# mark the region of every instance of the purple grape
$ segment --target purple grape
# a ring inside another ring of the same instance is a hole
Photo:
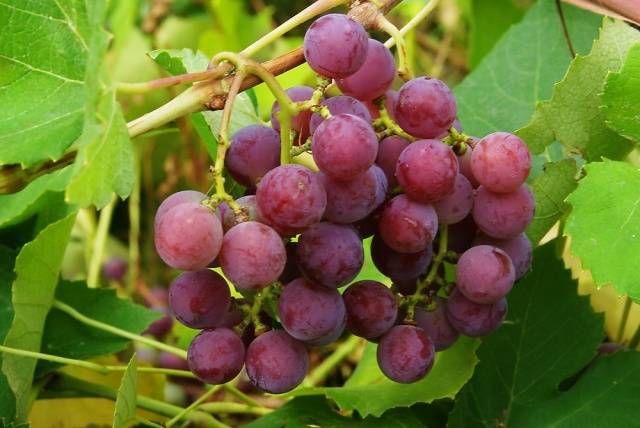
[[[417,283],[420,279],[418,277],[407,280],[393,280],[393,284],[399,293],[404,296],[409,296],[414,294],[417,290]]]
[[[604,342],[599,345],[597,349],[597,353],[601,355],[606,355],[615,353],[624,349],[623,345],[619,343],[609,342]]]
[[[191,343],[188,350],[188,361],[190,370],[200,379],[205,382],[211,384],[222,384],[228,382],[236,377],[242,369],[245,356],[245,348],[243,343],[239,336],[231,330],[223,327],[212,330],[207,330],[203,331],[196,336]]]
[[[405,131],[416,137],[429,139],[439,137],[451,127],[456,117],[456,103],[453,95],[445,83],[437,79],[425,77],[420,77],[406,82],[400,89],[395,110],[396,120]]]
[[[337,288],[346,284],[355,278],[362,268],[364,261],[364,253],[361,240],[354,229],[350,226],[322,222],[311,226],[301,234],[298,241],[297,258],[300,267],[305,276],[311,281],[317,284],[332,288]]]
[[[187,360],[176,355],[165,351],[159,353],[156,364],[157,367],[162,368],[176,370],[190,370]]]
[[[372,100],[381,96],[389,89],[395,77],[396,68],[394,58],[390,50],[377,40],[369,39],[367,52],[365,61],[359,69],[348,77],[336,79],[336,83],[339,89],[344,93],[361,100]]]
[[[383,170],[377,165],[373,165],[372,168],[377,177],[376,190],[376,195],[374,209],[376,209],[382,205],[385,201],[389,190],[389,186],[388,181]]]
[[[309,226],[320,221],[327,205],[327,195],[318,175],[301,166],[289,164],[280,166],[267,173],[258,186],[256,195],[259,211],[264,219],[281,234],[288,235],[294,235],[301,232]]]
[[[285,246],[287,260],[283,271],[280,277],[280,282],[284,284],[288,283],[302,276],[302,272],[300,268],[298,263],[297,256],[298,242],[290,241]]]
[[[312,111],[307,109],[292,117],[291,125],[292,129],[298,134],[295,144],[299,144],[304,143],[309,136],[309,122],[311,117]],[[299,102],[306,101],[311,99],[314,91],[313,88],[305,86],[295,86],[286,90],[287,94],[293,102]],[[272,106],[271,115],[271,123],[274,130],[280,133],[280,123],[276,114],[280,111],[280,105],[276,100]]]
[[[363,240],[372,236],[377,232],[378,225],[379,219],[381,213],[381,209],[376,209],[370,214],[366,217],[352,224],[352,225],[357,231],[361,239]]]
[[[399,383],[413,383],[423,378],[432,369],[435,353],[434,346],[425,332],[421,328],[407,325],[399,325],[394,327],[382,337],[377,350],[377,360],[381,370],[389,379]]]
[[[326,191],[327,201],[326,210],[324,214],[325,219],[334,223],[347,224],[355,222],[364,218],[372,212],[376,207],[379,197],[380,188],[379,177],[373,166],[364,173],[349,181],[341,181],[335,180],[323,173],[319,173],[320,179]]]
[[[350,114],[361,118],[367,123],[371,123],[372,119],[370,114],[366,106],[355,98],[348,96],[335,96],[321,102],[321,105],[326,106],[331,114],[331,115],[346,114]],[[312,136],[317,128],[324,120],[318,113],[314,113],[311,117],[310,122],[310,132]]]
[[[476,191],[472,213],[475,222],[481,231],[487,235],[499,239],[506,239],[513,238],[524,232],[526,228],[532,220],[535,209],[535,203],[533,195],[526,185],[523,185],[514,192],[510,193],[496,193],[488,191],[484,186],[480,186]]]
[[[128,269],[128,265],[127,261],[122,258],[118,257],[111,257],[103,266],[103,273],[104,277],[110,280],[119,281],[123,279]]]
[[[176,318],[186,326],[197,329],[214,328],[221,324],[229,309],[231,300],[229,288],[225,280],[217,273],[208,269],[203,269],[195,272],[185,272],[181,274],[172,282],[169,292],[169,305]]]
[[[508,255],[512,262],[515,270],[515,279],[516,281],[523,277],[524,275],[530,268],[532,259],[532,245],[524,232],[514,238],[502,240],[489,237],[483,234],[479,234],[473,242],[474,245],[490,245],[498,248],[505,252]]]
[[[411,201],[406,195],[398,195],[388,202],[382,212],[379,223],[379,233],[386,244],[394,250],[401,253],[416,253],[430,246],[436,236],[438,225],[438,218],[436,212],[432,206]]]
[[[502,323],[506,315],[507,309],[507,300],[503,298],[492,304],[483,304],[475,303],[468,299],[455,287],[447,301],[447,316],[452,326],[459,332],[467,336],[474,337],[485,336],[498,328]]]
[[[495,132],[481,139],[474,148],[471,163],[472,172],[474,176],[482,186],[495,193],[508,193],[516,191],[525,181],[531,168],[531,155],[526,144],[518,136],[505,132]]]
[[[312,283],[304,279],[300,278],[287,284],[281,294],[278,304],[280,320],[287,333],[296,339],[303,341],[312,341],[327,335],[334,331],[336,327],[344,321],[346,315],[343,299],[337,290]]]
[[[376,163],[383,171],[388,181],[390,189],[396,187],[398,183],[395,174],[396,167],[398,159],[403,150],[409,145],[410,142],[399,136],[389,136],[380,141]]]
[[[175,206],[156,217],[154,238],[156,250],[163,261],[173,268],[184,270],[197,270],[208,266],[217,256],[221,248],[223,231],[220,221],[211,209],[195,202],[186,202]]]
[[[166,308],[162,307],[152,307],[151,309],[158,312],[163,314],[163,316],[157,320],[150,324],[145,333],[149,334],[160,340],[164,338],[171,330],[173,326],[173,319]]]
[[[335,180],[348,181],[365,172],[372,166],[377,156],[378,144],[376,135],[371,125],[359,117],[348,114],[338,114],[327,119],[319,125],[313,135],[312,142],[312,153],[315,161],[321,171]]]
[[[415,319],[417,326],[423,329],[429,337],[434,345],[435,351],[441,351],[446,349],[453,345],[459,336],[459,332],[452,326],[447,317],[446,301],[438,297],[436,300],[436,306],[434,310],[428,311],[420,307],[415,307]]]
[[[247,216],[247,221],[264,222],[257,206],[257,199],[255,195],[246,195],[248,196],[243,196],[237,199],[236,202],[240,207],[245,209]],[[226,203],[221,203],[218,208],[221,215],[223,230],[226,232],[234,226],[239,223],[234,212],[230,209]]]
[[[458,173],[458,163],[454,153],[450,147],[437,140],[420,140],[411,144],[400,154],[396,168],[395,176],[407,195],[416,202],[429,203],[442,199],[450,193],[454,187],[456,177]]]
[[[373,262],[380,272],[395,281],[400,280],[412,280],[425,273],[432,259],[432,249],[430,245],[422,251],[413,254],[403,253],[399,253],[389,248],[379,236],[374,236],[371,246],[371,254]]]
[[[233,227],[225,234],[219,260],[220,265],[224,274],[238,289],[245,290],[251,289],[256,290],[266,286],[273,282],[277,281],[284,268],[286,261],[286,253],[284,245],[279,235],[270,227],[257,222],[250,221],[241,223]]]
[[[226,327],[231,328],[236,326],[240,324],[244,319],[244,313],[240,307],[238,301],[232,298],[230,308],[224,317],[220,324],[220,327]]]
[[[347,328],[353,334],[368,339],[372,339],[380,336],[385,333],[395,324],[398,310],[398,304],[396,297],[390,289],[377,281],[365,281],[356,282],[349,286],[343,295],[344,302],[347,314]]]
[[[440,224],[454,224],[461,221],[470,214],[473,204],[473,188],[465,176],[461,174],[456,175],[453,191],[432,205],[437,213]]]
[[[365,63],[368,47],[368,34],[362,26],[346,15],[340,14],[328,14],[317,19],[308,29],[304,38],[304,56],[310,67],[317,73],[325,77],[334,78],[346,77],[356,72]]]
[[[385,108],[387,112],[392,119],[395,119],[395,107],[397,103],[398,95],[398,91],[390,90],[385,93]],[[371,100],[362,101],[368,110],[373,120],[380,117],[380,112],[375,102]]]
[[[458,290],[470,300],[476,303],[489,304],[496,302],[507,295],[513,286],[515,278],[515,271],[511,260],[507,254],[498,248],[487,245],[479,245],[471,248],[463,253],[458,260],[456,271],[456,281]]]
[[[465,176],[475,190],[480,184],[476,179],[472,172],[471,165],[471,160],[473,155],[473,151],[471,147],[467,146],[464,154],[458,157],[459,173]]]
[[[336,341],[341,337],[344,332],[346,324],[346,318],[343,318],[343,321],[335,327],[333,331],[317,339],[304,342],[306,345],[316,347],[324,346],[332,343]]]
[[[301,383],[307,372],[309,363],[307,351],[303,344],[295,340],[282,330],[272,330],[257,337],[249,346],[247,350],[245,362],[247,374],[252,384],[263,391],[276,394],[287,392],[293,389]]]
[[[208,197],[206,195],[200,192],[191,190],[186,190],[184,191],[180,191],[172,194],[165,199],[158,208],[155,215],[155,223],[156,225],[160,218],[164,216],[165,213],[176,206],[186,202],[192,202],[199,203]]]
[[[477,231],[477,227],[471,215],[469,215],[459,222],[448,226],[448,249],[457,253],[462,253],[471,247]]]
[[[243,185],[248,187],[255,186],[257,183],[266,173],[280,164],[280,138],[278,132],[269,127],[261,125],[250,125],[239,130],[233,135],[225,160],[225,167],[234,179]]]

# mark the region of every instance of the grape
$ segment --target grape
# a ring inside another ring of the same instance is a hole
[[[342,322],[335,327],[333,331],[317,339],[312,340],[303,342],[307,345],[317,347],[324,346],[334,342],[338,340],[343,333],[345,329],[346,323],[346,318],[343,318]]]
[[[352,225],[357,231],[361,239],[363,240],[374,235],[377,231],[378,223],[381,211],[381,209],[376,209],[370,214],[366,217],[352,224]]]
[[[325,77],[334,78],[346,77],[356,72],[364,63],[366,59],[368,46],[368,34],[362,26],[344,14],[328,14],[317,19],[309,28],[304,37],[304,56],[310,67],[317,73]]]
[[[221,327],[226,327],[230,328],[234,327],[242,322],[244,318],[244,313],[240,307],[238,302],[236,299],[232,299],[231,303],[230,308],[224,317],[220,324]]]
[[[502,240],[489,237],[483,234],[478,235],[474,241],[474,245],[490,245],[498,248],[505,252],[510,258],[513,264],[515,271],[515,280],[519,279],[529,270],[532,259],[532,246],[526,234],[522,233],[514,238]]]
[[[458,174],[458,165],[456,157],[450,147],[437,140],[420,140],[409,145],[399,156],[396,168],[395,175],[399,183],[409,197],[417,202],[428,203],[440,200],[450,193],[454,187],[456,175]]]
[[[522,233],[526,228],[533,218],[535,207],[535,203],[533,195],[526,185],[522,185],[515,192],[509,193],[494,193],[487,190],[484,186],[480,186],[476,191],[472,213],[475,222],[481,231],[494,238],[503,239],[513,238]]]
[[[299,265],[305,276],[314,283],[333,288],[341,287],[355,278],[362,268],[364,261],[364,254],[361,240],[354,229],[350,226],[322,222],[311,226],[301,234],[298,241],[297,258]]]
[[[425,77],[420,77],[406,82],[400,89],[395,110],[396,120],[401,127],[410,134],[417,137],[430,139],[439,137],[451,127],[456,117],[456,103],[453,95],[445,83],[437,79]]]
[[[302,276],[302,273],[299,266],[297,258],[297,254],[298,242],[290,241],[285,246],[287,260],[286,261],[285,267],[280,277],[280,282],[285,284],[293,280]]]
[[[369,124],[372,121],[371,116],[367,108],[364,104],[352,97],[348,96],[335,96],[321,102],[321,105],[326,106],[331,114],[331,115],[346,114],[350,114],[359,117]],[[317,128],[324,120],[319,113],[314,113],[311,117],[309,126],[311,135],[314,133]]]
[[[247,374],[252,384],[263,391],[276,394],[290,391],[302,382],[308,370],[308,354],[303,344],[293,339],[286,332],[279,330],[272,330],[257,337],[249,346],[247,350],[245,362]]]
[[[255,186],[258,181],[270,170],[278,166],[280,162],[280,138],[278,132],[269,127],[261,125],[250,125],[239,130],[233,135],[225,160],[225,167],[233,178],[241,184],[248,187]]]
[[[369,39],[367,52],[365,60],[361,67],[354,73],[347,77],[336,79],[336,83],[339,89],[344,93],[361,100],[372,100],[381,96],[389,89],[394,80],[396,68],[394,58],[390,50],[377,40]]]
[[[390,118],[395,119],[395,107],[397,103],[398,96],[398,92],[394,90],[388,90],[385,94],[385,108]],[[368,100],[363,102],[366,107],[371,115],[372,119],[376,119],[380,117],[380,112],[375,102],[371,100]]]
[[[248,196],[243,196],[237,199],[236,202],[241,208],[244,208],[247,215],[245,221],[249,221],[264,222],[257,206],[257,199],[255,195],[246,195]],[[218,208],[221,215],[223,230],[226,232],[238,223],[240,221],[226,203],[221,203]]]
[[[181,274],[172,282],[169,292],[169,304],[174,315],[180,322],[189,327],[199,329],[218,327],[224,319],[230,307],[230,292],[226,281],[217,273],[208,269],[203,269],[195,272],[185,272]]]
[[[145,333],[149,334],[160,340],[164,338],[171,330],[173,325],[173,318],[169,314],[167,308],[159,307],[152,307],[151,309],[162,314],[162,317],[150,324]]]
[[[379,236],[374,236],[371,246],[371,254],[373,262],[380,272],[387,276],[395,281],[399,280],[402,281],[412,280],[425,273],[432,259],[432,249],[430,245],[422,251],[413,254],[399,253],[389,248]]]
[[[600,355],[604,355],[613,354],[624,349],[624,345],[620,344],[621,343],[609,342],[604,342],[599,345],[597,349],[597,353]]]
[[[349,181],[341,181],[335,180],[326,175],[321,172],[319,176],[326,191],[327,199],[327,204],[324,218],[334,223],[346,224],[355,222],[364,218],[374,210],[379,199],[380,186],[379,179],[380,179],[373,166],[364,173]]]
[[[187,360],[176,355],[165,351],[161,351],[158,356],[156,366],[160,368],[170,369],[175,370],[190,370]],[[138,358],[140,356],[137,354]]]
[[[471,147],[468,144],[465,153],[458,157],[459,173],[465,176],[472,186],[474,188],[478,188],[479,184],[472,172],[471,166],[471,162],[473,151]]]
[[[531,155],[526,144],[518,136],[505,132],[495,132],[481,139],[474,148],[471,162],[471,166],[473,174],[480,184],[490,191],[498,193],[507,193],[516,191],[525,181],[531,168]]]
[[[374,165],[371,167],[376,175],[377,180],[376,185],[376,196],[375,200],[374,209],[376,209],[382,205],[385,201],[389,188],[388,181],[383,171],[378,165]]]
[[[189,368],[198,378],[207,383],[214,384],[222,384],[228,382],[236,377],[242,369],[245,355],[245,348],[240,337],[231,330],[223,327],[212,330],[207,330],[203,331],[196,336],[191,343],[188,350],[188,358]]]
[[[347,327],[349,331],[355,335],[368,339],[372,339],[380,336],[387,332],[395,323],[398,310],[398,304],[395,296],[389,288],[379,282],[373,281],[360,281],[354,283],[348,287],[343,296],[347,314]]]
[[[165,199],[158,208],[155,215],[155,224],[158,224],[159,219],[163,217],[165,213],[176,206],[186,202],[194,202],[199,203],[208,197],[206,195],[200,192],[191,190],[186,190],[184,191],[176,192]]]
[[[285,286],[280,296],[278,304],[280,319],[283,327],[287,333],[296,339],[304,341],[315,340],[333,332],[337,326],[343,322],[346,316],[344,303],[340,294],[337,290],[312,283],[302,278],[298,278]]]
[[[432,369],[435,353],[434,346],[425,332],[421,328],[407,325],[399,325],[394,327],[382,337],[377,350],[377,360],[381,370],[390,379],[399,383],[411,383],[421,379]]]
[[[471,211],[473,204],[473,188],[465,176],[461,174],[456,175],[453,191],[442,199],[433,204],[438,216],[438,219],[441,224],[453,224],[462,221]]]
[[[407,280],[393,280],[393,284],[399,293],[404,296],[409,296],[414,294],[417,290],[417,282],[419,279],[418,277]]]
[[[469,215],[459,222],[448,226],[448,250],[450,250],[458,253],[462,253],[471,247],[473,241],[477,231],[477,227],[473,219],[472,215]]]
[[[286,261],[286,253],[284,245],[278,234],[270,227],[257,222],[250,221],[241,223],[233,227],[225,234],[219,260],[224,275],[240,290],[259,289],[277,280],[284,269]]]
[[[458,331],[454,329],[447,317],[447,305],[444,299],[437,297],[435,301],[436,305],[434,310],[428,311],[421,307],[415,307],[415,319],[417,326],[423,329],[429,337],[434,345],[435,351],[441,351],[448,348],[454,344],[459,336]]]
[[[447,301],[447,316],[452,326],[458,331],[466,336],[477,337],[487,335],[499,327],[504,319],[507,311],[507,300],[503,298],[492,304],[483,304],[475,303],[468,299],[455,287]]]
[[[515,279],[515,271],[510,258],[505,252],[495,247],[487,245],[473,246],[461,255],[458,261],[456,271],[456,281],[459,291],[472,301],[476,303],[487,304],[493,303],[506,296],[511,289]]]
[[[216,258],[220,250],[222,242],[222,227],[218,218],[211,209],[195,202],[184,202],[156,216],[154,239],[157,252],[163,261],[173,268],[185,270],[197,270],[205,267]]]
[[[127,261],[119,257],[112,257],[104,264],[103,269],[103,273],[104,277],[110,280],[119,281],[123,279],[128,269],[128,265]]]
[[[320,221],[327,205],[327,195],[318,175],[301,166],[289,164],[280,166],[267,173],[258,186],[256,195],[259,211],[264,219],[281,234],[288,235],[294,235],[302,231],[309,226]]]
[[[378,147],[377,137],[370,124],[356,116],[348,114],[338,114],[327,119],[319,125],[313,135],[312,142],[312,154],[320,170],[332,178],[337,180],[348,181],[365,172],[372,166],[376,158]]]
[[[398,159],[401,153],[409,144],[410,142],[399,136],[389,136],[380,141],[376,163],[383,171],[388,181],[390,189],[396,187],[398,183],[395,174],[396,167]]]
[[[298,144],[304,143],[309,136],[309,122],[313,111],[306,109],[293,116],[291,120],[291,127],[298,135],[295,143]],[[296,86],[285,90],[292,102],[297,102],[306,101],[311,99],[314,91],[313,88],[305,86]],[[281,110],[278,101],[275,101],[271,110],[271,125],[275,131],[280,132],[280,124],[277,113]]]
[[[437,233],[438,219],[436,212],[432,206],[411,201],[406,195],[397,195],[385,207],[382,212],[379,223],[379,233],[386,244],[394,250],[401,253],[416,253],[430,246]]]

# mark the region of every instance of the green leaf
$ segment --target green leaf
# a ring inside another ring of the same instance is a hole
[[[577,186],[577,166],[575,160],[571,159],[565,159],[557,162],[544,164],[543,172],[532,180],[530,185],[535,197],[536,205],[535,213],[532,221],[527,230],[527,234],[529,238],[534,244],[538,243],[558,220],[569,211],[567,205],[564,201],[570,193],[574,191]]]
[[[640,41],[640,33],[623,22],[615,22],[605,19],[600,36],[594,43],[590,55],[576,57],[569,68],[563,80],[556,85],[550,100],[539,103],[529,124],[517,133],[526,141],[534,153],[539,153],[555,140],[560,141],[568,150],[579,152],[587,161],[597,161],[602,157],[619,158],[625,155],[632,147],[629,141],[618,135],[606,126],[604,113],[601,108],[603,84],[608,73],[619,69],[629,48]]]
[[[472,135],[481,136],[497,131],[513,131],[525,125],[529,120],[534,111],[536,101],[550,98],[554,83],[562,78],[570,62],[571,58],[553,0],[540,0],[530,9],[522,20],[507,31],[494,48],[475,69],[454,91],[458,105],[458,115],[466,132]],[[588,52],[601,20],[598,16],[566,4],[563,7],[570,35],[575,48],[580,53]]]
[[[0,245],[0,344],[4,341],[6,335],[10,328],[13,317],[13,309],[11,301],[11,285],[15,277],[13,270],[15,262],[16,254],[13,250]],[[15,398],[4,374],[0,371],[0,411],[0,423],[3,418],[9,420],[13,420],[15,416]],[[0,352],[0,367],[2,363],[2,355]]]
[[[150,58],[172,75],[177,75],[181,74],[206,70],[209,63],[209,58],[203,53],[199,51],[195,52],[190,49],[162,49],[148,52]]]
[[[619,73],[613,73],[608,76],[605,86],[603,97],[603,107],[608,126],[624,137],[640,142],[640,103],[637,102],[640,98],[640,44],[636,44],[629,51],[626,59]]]
[[[86,316],[133,333],[138,334],[146,330],[149,325],[161,316],[158,312],[150,310],[129,300],[119,298],[113,289],[89,289],[84,282],[73,282],[61,281],[56,290],[56,299],[68,304]],[[54,308],[48,314],[42,339],[42,352],[74,359],[85,359],[120,351],[126,348],[130,341],[121,337],[82,324],[61,311]],[[57,364],[46,361],[39,361],[35,377],[39,377],[58,367]]]
[[[554,426],[539,423],[539,409],[547,403],[561,398],[564,394],[557,389],[560,382],[578,372],[593,358],[596,348],[603,338],[603,317],[599,314],[594,314],[587,297],[578,296],[576,283],[555,254],[555,240],[534,252],[534,269],[517,284],[509,296],[508,318],[502,327],[484,340],[478,351],[479,363],[472,379],[461,391],[449,420],[449,427],[542,426]]]
[[[432,370],[423,380],[407,385],[395,383],[387,379],[378,368],[376,361],[376,344],[368,344],[364,354],[351,380],[346,383],[344,387],[335,387],[300,389],[294,393],[298,395],[312,395],[323,394],[335,401],[341,409],[357,410],[362,416],[369,416],[380,417],[386,410],[396,407],[410,406],[417,403],[430,403],[437,399],[448,398],[453,398],[471,376],[477,359],[474,353],[480,342],[469,338],[461,338],[454,346],[438,354]]]
[[[53,301],[63,256],[75,218],[75,213],[44,228],[33,241],[23,247],[17,257],[15,265],[16,278],[12,288],[12,297],[14,316],[11,327],[3,344],[15,348],[34,351],[39,351],[45,320]],[[37,361],[17,356],[5,355],[1,367],[16,398],[16,415],[19,420],[25,420],[28,412],[30,390]]]
[[[636,301],[640,301],[640,283],[634,270],[629,264],[640,252],[640,171],[627,163],[612,161],[605,161],[586,165],[586,178],[581,180],[576,191],[569,196],[568,201],[572,205],[572,210],[566,221],[565,233],[571,237],[571,252],[581,259],[582,267],[591,271],[594,280],[599,287],[611,283],[618,292],[626,294]]]
[[[128,428],[131,421],[136,417],[137,397],[137,376],[136,355],[133,354],[127,367],[123,374],[120,386],[117,394],[112,428]]]

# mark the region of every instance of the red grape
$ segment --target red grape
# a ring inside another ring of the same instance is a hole
[[[438,297],[436,300],[436,306],[434,310],[430,311],[418,306],[415,309],[415,319],[417,326],[421,328],[427,333],[433,344],[436,351],[441,351],[448,348],[454,344],[459,336],[458,331],[452,326],[447,317],[446,301]]]
[[[225,160],[225,166],[227,170],[236,181],[245,186],[255,186],[260,179],[269,171],[279,165],[280,161],[280,138],[278,134],[274,129],[261,125],[250,125],[239,130],[233,135]]]
[[[438,219],[436,212],[432,206],[411,201],[406,195],[398,195],[388,202],[382,212],[379,222],[379,234],[388,246],[399,253],[416,253],[430,246],[437,233]]]
[[[432,369],[435,353],[434,346],[425,332],[421,328],[407,325],[399,325],[394,327],[382,337],[377,350],[377,361],[383,373],[390,379],[399,383],[412,383],[421,379]]]
[[[380,272],[395,281],[402,281],[413,280],[425,273],[432,259],[432,249],[431,245],[422,251],[413,254],[399,253],[389,248],[379,236],[374,236],[371,246],[371,254],[373,262]]]
[[[379,282],[373,281],[360,281],[354,283],[348,287],[343,296],[347,314],[347,327],[349,331],[355,335],[368,339],[372,339],[380,336],[385,333],[395,324],[398,310],[398,304],[395,296],[389,288]]]
[[[507,193],[516,191],[525,181],[531,168],[531,155],[526,144],[518,136],[505,132],[495,132],[481,139],[474,148],[471,162],[471,166],[473,174],[480,184],[490,191],[498,193]]]
[[[350,114],[359,117],[369,124],[372,121],[371,116],[366,106],[355,98],[348,96],[336,96],[327,99],[321,102],[321,105],[326,106],[331,114],[331,115],[346,114]],[[313,134],[317,128],[324,120],[319,113],[313,113],[310,120],[310,133]]]
[[[483,304],[475,303],[468,299],[458,290],[454,288],[447,301],[447,315],[450,322],[455,329],[466,336],[475,337],[483,336],[489,334],[500,326],[506,315],[507,309],[507,300],[503,298],[492,304]]]
[[[209,384],[222,384],[230,381],[236,377],[240,372],[243,366],[245,355],[245,348],[239,336],[231,330],[223,327],[212,330],[207,330],[203,331],[194,338],[189,347],[188,352],[188,357],[189,369],[200,379]]]
[[[304,143],[309,136],[309,122],[313,111],[306,109],[292,117],[291,127],[298,135],[295,143],[298,144]],[[313,88],[305,86],[295,86],[286,90],[287,94],[293,102],[299,102],[306,101],[311,99],[314,91]],[[271,114],[271,123],[274,130],[280,133],[280,124],[277,113],[281,110],[278,101],[275,101],[272,107]]]
[[[369,170],[350,181],[341,181],[335,180],[320,172],[319,176],[326,191],[327,201],[326,210],[324,214],[324,218],[334,223],[346,224],[355,222],[364,218],[374,210],[379,199],[380,185],[380,179],[373,166]]]
[[[465,176],[472,186],[473,188],[477,188],[480,184],[473,175],[471,167],[471,162],[473,154],[473,149],[468,145],[465,151],[461,156],[458,156],[459,173]]]
[[[473,188],[465,176],[461,174],[456,175],[453,191],[443,198],[433,204],[438,216],[438,219],[441,224],[453,224],[462,221],[471,211],[473,204]]]
[[[376,163],[383,171],[388,181],[390,189],[396,187],[398,183],[395,174],[397,162],[399,157],[402,152],[409,144],[410,142],[399,136],[391,136],[385,138],[380,141]]]
[[[495,247],[487,245],[479,245],[471,248],[463,253],[458,260],[456,271],[456,281],[458,290],[470,300],[476,303],[487,304],[493,303],[506,296],[511,289],[515,279],[515,271],[510,258],[505,252]]]
[[[483,234],[479,234],[474,241],[474,245],[490,245],[498,248],[504,251],[510,258],[514,266],[515,272],[515,279],[518,280],[529,270],[532,259],[532,245],[524,232],[513,238],[502,240],[489,237]]]
[[[197,191],[189,190],[181,191],[172,194],[165,199],[158,208],[155,215],[155,224],[163,217],[165,213],[176,206],[186,202],[194,202],[199,203],[206,199],[207,195]]]
[[[394,58],[390,50],[377,40],[369,39],[367,52],[365,61],[359,69],[348,77],[336,79],[336,83],[339,89],[344,93],[361,100],[372,100],[381,96],[389,89],[394,80],[396,68]]]
[[[511,193],[495,193],[490,191],[483,186],[478,187],[474,200],[474,206],[472,211],[474,220],[480,230],[489,236],[500,239],[504,239],[513,238],[525,231],[534,216],[535,203],[533,195],[526,185],[522,185],[515,191]]]

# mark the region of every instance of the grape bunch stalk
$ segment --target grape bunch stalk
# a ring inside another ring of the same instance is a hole
[[[524,232],[534,213],[534,199],[525,182],[531,166],[531,156],[525,143],[516,136],[502,131],[478,138],[465,135],[457,118],[455,97],[444,82],[426,76],[411,78],[404,65],[397,67],[390,49],[370,37],[363,27],[347,15],[329,14],[316,19],[304,37],[304,58],[318,76],[318,87],[297,86],[285,90],[260,66],[235,54],[218,54],[212,62],[228,61],[236,68],[223,115],[212,191],[206,194],[191,190],[176,192],[163,201],[155,216],[155,245],[159,256],[170,266],[184,271],[172,282],[168,301],[175,319],[189,327],[202,330],[192,342],[188,351],[189,370],[206,383],[221,384],[234,379],[244,367],[251,382],[259,389],[271,393],[289,392],[303,381],[309,368],[308,348],[333,343],[347,332],[377,343],[377,358],[381,371],[394,382],[409,383],[423,379],[431,370],[437,352],[453,346],[460,334],[473,337],[485,336],[500,326],[507,312],[506,295],[531,266],[531,245]],[[270,126],[250,125],[236,132],[230,139],[226,135],[234,97],[248,74],[258,75],[276,95]],[[363,240],[372,236],[371,252],[374,265],[393,282],[391,287],[374,280],[354,281],[364,264]],[[224,190],[223,170],[248,189],[246,195],[234,201]],[[398,91],[391,89],[397,74],[406,79]],[[334,84],[343,95],[325,97]],[[233,298],[229,282],[242,297]],[[310,153],[313,162],[299,160]]]

